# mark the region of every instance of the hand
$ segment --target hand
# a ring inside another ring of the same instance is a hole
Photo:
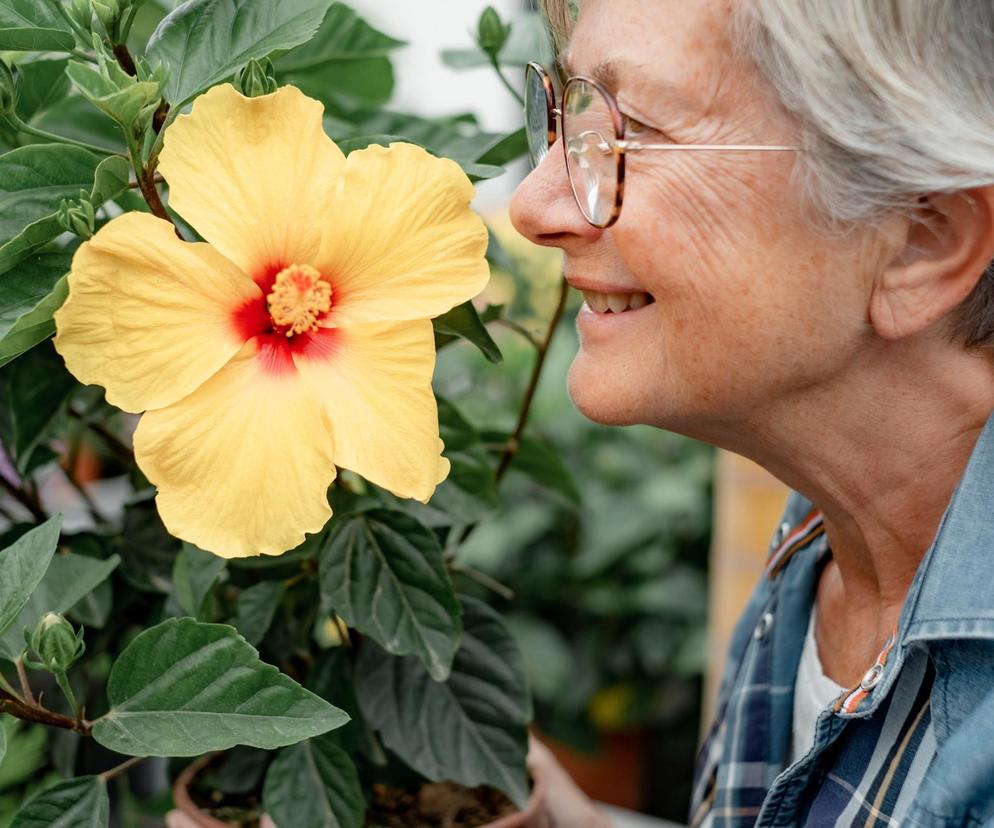
[[[611,828],[611,821],[579,788],[545,745],[531,735],[527,761],[529,769],[536,785],[541,785],[545,790],[538,809],[525,824],[525,828]]]

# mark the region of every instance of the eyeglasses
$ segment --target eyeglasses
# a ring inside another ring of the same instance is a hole
[[[557,108],[552,80],[540,64],[531,61],[526,68],[525,103],[526,134],[532,165],[538,167],[557,139],[557,116],[562,126],[564,151],[568,176],[577,205],[587,221],[597,228],[607,228],[614,224],[620,215],[624,191],[626,153],[645,150],[688,151],[703,150],[745,152],[775,152],[796,151],[798,147],[773,145],[646,144],[625,139],[627,117],[621,113],[613,95],[597,81],[584,76],[572,76],[563,87],[561,108]]]

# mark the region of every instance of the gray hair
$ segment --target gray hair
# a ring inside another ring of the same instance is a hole
[[[957,191],[994,183],[994,2],[990,0],[741,0],[731,32],[737,47],[754,62],[784,107],[800,123],[803,152],[798,165],[798,182],[817,213],[837,228],[875,221],[899,211],[911,215],[922,194]],[[971,347],[994,348],[994,266],[990,266],[950,320],[949,336]],[[544,0],[560,37],[568,20],[564,0]]]

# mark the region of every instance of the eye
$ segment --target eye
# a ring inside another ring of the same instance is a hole
[[[624,115],[625,123],[625,132],[626,136],[638,136],[651,131],[651,127],[650,127],[637,119],[626,114]]]

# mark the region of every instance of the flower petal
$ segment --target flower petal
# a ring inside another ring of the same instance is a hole
[[[250,340],[233,360],[190,396],[170,407],[144,414],[134,435],[136,460],[150,481],[158,487],[157,506],[166,528],[175,536],[224,557],[279,554],[302,543],[306,533],[319,532],[331,515],[326,492],[336,476],[332,455],[332,439],[327,418],[289,359],[274,361],[262,346],[264,336]]]
[[[418,146],[397,142],[389,147],[373,146],[349,154],[329,211],[334,220],[326,222],[316,267],[328,276],[335,292],[330,320],[336,325],[378,321],[424,319],[437,316],[480,293],[490,276],[485,254],[489,235],[483,222],[468,206],[474,195],[474,188],[456,162],[434,157]]]
[[[244,343],[230,317],[236,308],[261,295],[258,286],[206,243],[186,243],[177,238],[171,224],[145,213],[131,212],[114,218],[75,252],[68,280],[70,296],[55,316],[57,331],[55,345],[70,371],[82,382],[104,386],[108,402],[131,413],[166,406],[186,396],[229,361]]]
[[[426,501],[449,472],[449,461],[440,456],[443,446],[439,436],[437,405],[430,385],[435,362],[434,337],[430,320],[404,322],[374,323],[327,331],[335,336],[332,348],[315,347],[294,353],[294,358],[301,375],[322,400],[334,434],[336,466],[352,470],[396,495]]]
[[[344,163],[344,156],[322,129],[323,105],[288,85],[266,96],[246,98],[228,84],[214,87],[196,99],[189,114],[179,116],[167,131],[158,167],[170,187],[169,204],[209,242],[260,282],[288,264],[312,264],[319,247],[322,224],[338,218],[327,214],[328,195]]]

